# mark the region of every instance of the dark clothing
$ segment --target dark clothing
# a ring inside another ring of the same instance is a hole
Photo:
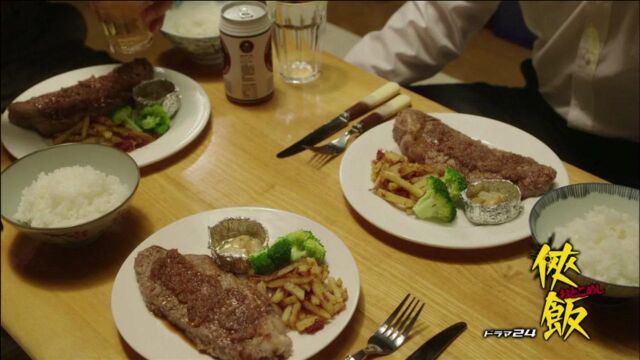
[[[2,31],[1,52],[1,107],[3,111],[13,99],[32,86],[55,75],[71,70],[88,66],[113,62],[107,53],[93,50],[84,45],[87,29],[82,14],[71,5],[50,3],[42,1],[2,1],[0,14]]]
[[[639,161],[639,144],[628,140],[607,138],[590,134],[569,128],[566,121],[550,107],[538,91],[537,77],[529,59],[520,66],[527,83],[523,89],[492,85],[484,83],[431,85],[410,87],[411,90],[459,112],[483,116],[508,123],[525,131],[539,139],[552,149],[561,159],[593,174],[611,182],[636,188],[640,188]]]

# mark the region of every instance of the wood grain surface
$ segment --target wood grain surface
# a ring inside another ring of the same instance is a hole
[[[588,340],[575,333],[566,342],[556,336],[545,342],[540,334],[534,339],[482,339],[484,329],[538,328],[545,295],[529,270],[532,262],[527,258],[531,238],[490,249],[457,251],[413,244],[385,233],[368,223],[350,207],[343,196],[338,179],[339,158],[321,167],[312,166],[309,152],[278,160],[275,154],[383,84],[384,80],[325,54],[322,59],[322,74],[317,81],[303,86],[288,85],[276,79],[276,94],[270,102],[256,106],[238,106],[226,101],[221,76],[213,70],[193,64],[158,35],[153,47],[145,54],[153,63],[180,71],[199,82],[211,99],[211,122],[194,142],[170,158],[142,169],[142,180],[124,221],[94,243],[83,248],[69,249],[34,242],[6,223],[1,240],[1,299],[2,325],[30,356],[36,359],[139,358],[119,334],[111,316],[110,299],[113,280],[122,262],[139,243],[162,227],[186,216],[211,209],[244,206],[259,206],[287,210],[315,220],[337,234],[352,252],[360,271],[361,295],[356,313],[342,334],[313,359],[340,359],[364,346],[369,336],[406,293],[412,293],[427,303],[424,312],[408,342],[387,359],[404,359],[428,338],[454,322],[465,321],[469,327],[444,353],[442,359],[559,359],[563,358],[638,359],[638,302],[631,301],[615,306],[589,305],[589,316],[583,323],[593,340]],[[410,92],[402,91],[411,97],[413,107],[427,112],[448,111],[443,107]],[[603,181],[566,163],[572,183]],[[88,39],[88,45],[99,48],[105,43],[93,32]],[[3,147],[1,162],[2,170],[14,161]]]

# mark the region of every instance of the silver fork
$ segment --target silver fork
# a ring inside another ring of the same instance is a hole
[[[394,98],[358,122],[349,130],[340,137],[327,144],[320,146],[305,146],[305,148],[318,154],[330,157],[336,156],[340,154],[345,150],[349,140],[354,135],[359,135],[388,119],[399,111],[409,106],[410,104],[410,98],[406,95],[399,95]]]
[[[363,349],[352,355],[348,355],[344,360],[362,360],[371,355],[386,355],[391,353],[398,349],[405,341],[419,316],[424,306],[417,298],[412,298],[408,305],[402,310],[406,302],[410,298],[410,294],[408,294],[385,321],[368,340],[368,345]],[[420,307],[415,311],[419,303]],[[397,317],[401,310],[401,316]]]

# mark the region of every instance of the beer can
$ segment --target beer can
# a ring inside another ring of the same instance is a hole
[[[267,14],[266,7],[263,3],[256,1],[233,1],[224,5],[221,10],[220,33],[222,46],[224,53],[224,63],[223,76],[227,98],[234,103],[243,104],[255,104],[269,100],[273,95],[273,72],[271,48],[271,39],[272,23]]]

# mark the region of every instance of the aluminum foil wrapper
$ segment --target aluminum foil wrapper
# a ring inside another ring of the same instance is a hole
[[[143,107],[160,103],[170,118],[173,117],[182,104],[178,90],[172,82],[164,79],[154,79],[152,80],[144,81],[133,88],[133,96],[137,106]]]
[[[209,227],[209,247],[212,252],[212,256],[218,265],[224,270],[238,274],[246,274],[250,269],[250,265],[248,262],[248,258],[251,254],[244,255],[236,254],[219,253],[219,249],[225,241],[242,235],[246,235],[259,240],[264,248],[268,242],[268,235],[267,231],[262,224],[254,220],[246,218],[228,218],[221,221],[213,226]]]
[[[522,209],[521,202],[521,193],[518,187],[508,180],[483,180],[469,184],[467,188],[462,194],[464,205],[465,214],[469,221],[475,224],[500,224],[508,222],[512,220],[518,216]],[[475,198],[480,191],[497,192],[506,195],[506,200],[495,205],[486,205],[472,202],[471,199]]]

